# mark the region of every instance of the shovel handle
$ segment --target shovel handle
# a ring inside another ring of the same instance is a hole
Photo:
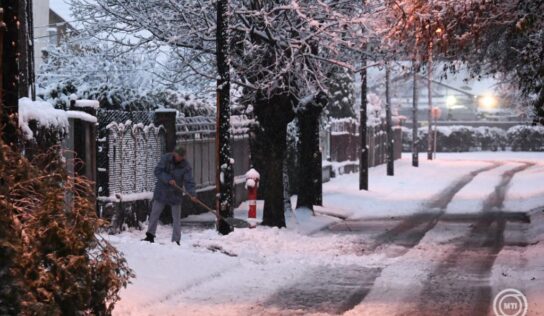
[[[194,199],[195,202],[203,207],[208,211],[216,215],[217,216],[219,216],[216,211],[211,208],[200,200],[195,196],[193,196],[187,192],[184,188],[180,187],[177,184],[173,185],[173,186],[181,192],[188,195],[189,196]]]

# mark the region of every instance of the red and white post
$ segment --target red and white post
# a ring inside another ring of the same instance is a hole
[[[257,190],[259,185],[260,175],[256,170],[252,168],[246,174],[246,182],[245,187],[248,192],[248,205],[249,203],[248,218],[251,219],[256,219],[257,211],[257,202],[256,204],[257,196]]]

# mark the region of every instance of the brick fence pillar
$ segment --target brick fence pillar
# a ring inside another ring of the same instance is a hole
[[[166,134],[166,152],[172,152],[176,145],[176,110],[172,109],[164,109],[155,111],[155,116],[154,123],[157,127],[161,125],[165,128]]]
[[[71,133],[73,149],[75,156],[80,162],[74,166],[74,170],[75,174],[86,177],[91,181],[95,182],[97,178],[96,161],[96,147],[97,125],[96,121],[87,121],[83,119],[76,118],[70,119],[72,128]],[[96,110],[98,107],[98,101],[83,100],[77,101],[72,97],[69,110],[74,111],[78,111],[86,113],[96,118]]]

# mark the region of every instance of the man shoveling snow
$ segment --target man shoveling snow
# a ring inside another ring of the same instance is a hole
[[[183,187],[189,194],[193,202],[197,201],[195,189],[195,183],[193,179],[192,168],[185,158],[186,152],[185,148],[181,146],[177,146],[173,153],[168,153],[162,156],[154,171],[157,180],[154,192],[152,210],[149,219],[149,226],[144,240],[153,243],[156,233],[158,223],[160,216],[166,205],[170,205],[172,213],[173,225],[172,242],[179,244],[181,236],[181,229],[180,225],[181,213],[182,194],[178,191],[177,187]]]

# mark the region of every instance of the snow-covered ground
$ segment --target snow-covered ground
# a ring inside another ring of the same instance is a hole
[[[180,246],[170,244],[171,226],[159,227],[156,244],[141,242],[144,231],[131,231],[106,238],[126,255],[126,259],[137,275],[130,286],[121,293],[121,300],[114,311],[116,315],[229,315],[285,314],[271,299],[275,294],[297,283],[311,283],[308,279],[309,271],[351,270],[354,266],[381,272],[362,304],[347,312],[353,315],[388,315],[395,311],[410,310],[411,296],[423,290],[422,280],[436,268],[441,258],[455,247],[447,243],[466,235],[471,228],[468,224],[446,225],[440,222],[426,234],[417,246],[397,256],[391,255],[391,250],[361,253],[374,236],[369,231],[365,235],[318,233],[322,229],[342,221],[338,217],[361,223],[400,218],[426,210],[436,199],[469,174],[485,168],[490,169],[474,176],[473,180],[458,190],[443,212],[450,214],[477,212],[483,207],[483,201],[494,191],[506,172],[529,163],[529,167],[515,174],[507,189],[503,207],[504,211],[525,212],[544,203],[544,153],[486,153],[439,154],[437,160],[428,162],[422,154],[419,168],[412,168],[409,154],[396,163],[396,176],[386,177],[385,165],[370,169],[370,192],[358,191],[358,176],[354,174],[343,175],[324,185],[324,206],[316,209],[322,215],[314,217],[305,211],[297,210],[295,219],[289,212],[288,229],[281,230],[273,228],[240,229],[227,236],[220,236],[210,227],[185,225]],[[528,262],[523,267],[539,270],[529,277],[543,277],[542,245],[535,244],[525,249]],[[528,278],[505,263],[500,254],[493,270],[491,284],[496,285],[503,269],[513,269],[512,277]],[[210,214],[188,218],[185,223],[211,220]],[[244,202],[236,212],[237,217],[245,216],[248,206]],[[533,300],[538,298],[533,289],[529,294]],[[258,203],[258,217],[261,217],[262,203]],[[535,233],[534,244],[542,236]],[[534,282],[534,288],[538,290],[541,283]],[[305,310],[297,310],[295,314],[305,314]],[[322,282],[329,282],[324,274]],[[427,257],[431,248],[432,258]]]
[[[152,244],[141,242],[142,232],[129,232],[116,236],[108,236],[109,240],[125,254],[129,264],[136,271],[136,277],[131,285],[121,293],[122,299],[114,310],[117,315],[208,315],[249,315],[254,307],[262,304],[278,289],[304,274],[306,270],[326,264],[335,267],[362,262],[356,254],[350,254],[353,240],[344,236],[305,236],[296,232],[262,227],[250,230],[238,230],[225,237],[221,237],[213,230],[192,230],[183,234],[180,247],[169,243],[171,231],[168,227],[162,227],[158,230],[157,239],[167,244]],[[365,258],[365,264],[369,265],[381,261],[382,256]]]

